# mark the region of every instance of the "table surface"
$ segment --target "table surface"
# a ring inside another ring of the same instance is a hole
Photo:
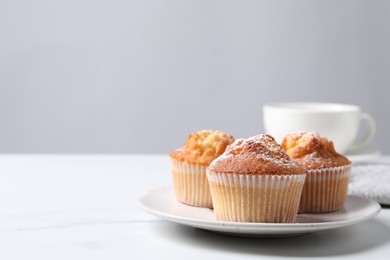
[[[384,208],[374,219],[348,227],[314,233],[300,237],[277,239],[242,238],[219,235],[214,233],[165,221],[144,212],[139,208],[138,199],[149,191],[158,187],[171,185],[170,167],[167,155],[0,155],[0,259],[187,259],[280,259],[284,258],[359,259],[386,259],[390,254],[390,209]],[[374,162],[390,164],[390,156],[377,158]]]

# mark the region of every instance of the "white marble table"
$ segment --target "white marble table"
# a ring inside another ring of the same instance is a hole
[[[325,231],[294,238],[276,239],[255,239],[228,237],[197,229],[167,222],[147,214],[138,208],[137,199],[150,190],[157,187],[171,185],[169,162],[166,155],[0,155],[0,259],[166,259],[277,259],[286,258],[377,259],[387,259],[390,255],[390,209],[384,209],[373,219],[360,224],[335,230]],[[381,157],[381,161],[390,164],[390,157]]]

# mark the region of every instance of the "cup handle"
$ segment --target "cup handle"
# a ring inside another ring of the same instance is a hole
[[[362,138],[361,140],[360,140],[356,143],[352,144],[348,150],[353,152],[361,149],[365,147],[373,138],[375,134],[376,130],[376,124],[374,119],[373,118],[373,117],[366,113],[362,113],[361,116],[361,121],[365,124],[367,125],[367,130],[365,134]]]

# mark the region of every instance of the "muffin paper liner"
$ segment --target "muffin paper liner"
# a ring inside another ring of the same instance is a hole
[[[215,173],[208,171],[207,175],[213,200],[215,216],[217,220],[240,222],[286,223],[295,222],[297,214],[301,193],[305,179],[305,174],[299,175],[256,175],[242,174],[220,173]]]
[[[172,174],[175,194],[177,199],[181,202],[190,205],[195,206],[212,208],[213,206],[208,182],[206,172],[206,166],[193,164],[179,161],[171,159],[172,170]]]
[[[345,166],[327,168],[315,170],[308,170],[304,187],[302,193],[299,209],[299,213],[320,213],[336,211],[342,208],[345,202],[347,194],[350,174],[351,165],[347,165]]]

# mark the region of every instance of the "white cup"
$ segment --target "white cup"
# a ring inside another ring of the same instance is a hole
[[[309,132],[313,131],[317,132],[322,136],[326,137],[334,143],[336,151],[340,153],[353,152],[363,148],[371,141],[375,134],[376,127],[374,119],[368,114],[362,112],[358,106],[345,104],[321,103],[311,103],[301,102],[299,103],[279,103],[267,104],[263,106],[263,119],[265,131],[270,134],[280,143],[286,134],[301,131],[305,131]],[[360,122],[367,124],[367,130],[362,139],[354,143],[360,126]]]

